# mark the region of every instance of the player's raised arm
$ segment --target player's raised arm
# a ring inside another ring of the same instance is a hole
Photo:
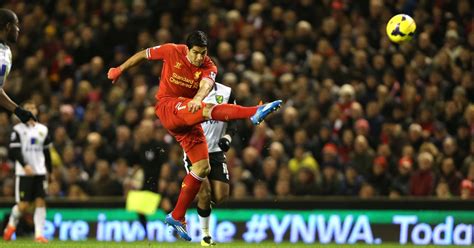
[[[122,64],[118,67],[110,68],[108,72],[108,79],[112,80],[112,84],[116,82],[122,73],[130,68],[135,66],[145,60],[162,60],[168,52],[177,45],[170,43],[167,44],[151,47],[136,53]]]
[[[108,79],[112,80],[112,83],[115,83],[123,72],[132,67],[147,59],[146,52],[148,50],[143,50],[141,51],[136,53],[122,64],[118,67],[114,67],[109,69],[107,76],[108,76]]]

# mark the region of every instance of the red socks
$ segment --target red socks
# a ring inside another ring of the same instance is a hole
[[[178,220],[184,220],[185,214],[189,206],[193,201],[200,189],[201,184],[203,179],[197,176],[191,171],[191,172],[186,175],[182,183],[181,190],[179,195],[178,200],[172,214],[173,219]]]
[[[222,121],[226,121],[238,119],[244,119],[248,118],[252,116],[257,112],[258,106],[249,107],[245,107],[233,104],[218,104],[213,107],[210,114],[210,118],[214,120]]]

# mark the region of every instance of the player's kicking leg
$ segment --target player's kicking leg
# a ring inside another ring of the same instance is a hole
[[[282,100],[278,100],[260,105],[247,107],[234,104],[216,104],[218,105],[202,103],[203,108],[193,113],[189,111],[186,107],[191,99],[184,98],[174,102],[175,106],[172,107],[176,110],[173,117],[178,116],[182,120],[184,125],[192,126],[209,119],[227,122],[227,121],[243,119],[250,119],[253,124],[256,125],[260,124],[266,117],[280,108],[282,104]],[[167,116],[163,116],[162,120]]]
[[[205,107],[203,113],[205,118],[221,121],[227,121],[241,119],[250,118],[251,122],[255,125],[259,124],[270,114],[274,112],[280,108],[282,104],[282,100],[277,100],[272,102],[257,106],[250,107],[246,107],[233,104],[220,104],[213,106],[211,106],[208,111]],[[209,107],[207,104],[206,107]]]

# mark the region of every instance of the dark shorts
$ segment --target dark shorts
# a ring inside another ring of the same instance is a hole
[[[225,183],[229,183],[229,173],[227,167],[226,160],[224,152],[215,152],[213,153],[209,153],[209,160],[211,168],[210,172],[207,179],[220,181]],[[188,158],[186,156],[185,163],[185,167],[188,174],[191,170],[192,165]]]
[[[45,198],[46,194],[47,186],[47,181],[45,175],[39,176],[16,176],[15,189],[15,198],[16,202],[24,201],[29,202],[33,202],[37,198]]]
[[[207,159],[208,157],[207,142],[202,128],[200,124],[204,119],[202,112],[205,104],[202,103],[203,108],[193,114],[187,110],[187,103],[192,100],[188,98],[171,98],[160,99],[155,108],[155,113],[162,124],[168,131],[178,142],[193,162],[197,162],[203,159]]]

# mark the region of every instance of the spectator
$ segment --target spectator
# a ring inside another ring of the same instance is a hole
[[[276,160],[275,160],[271,157],[267,157],[263,162],[262,169],[262,173],[258,178],[263,181],[267,182],[269,190],[272,194],[275,193],[275,188],[277,181],[278,165],[276,164]]]
[[[248,196],[245,184],[241,183],[235,183],[232,192],[232,198],[236,200],[243,199],[247,197]]]
[[[267,183],[263,181],[257,181],[254,186],[253,191],[253,197],[258,200],[266,200],[270,199],[271,195],[271,194],[269,191]]]
[[[399,195],[404,196],[408,196],[410,193],[410,187],[409,189],[410,181],[413,169],[413,162],[411,158],[407,156],[403,156],[398,162],[398,171],[392,182],[391,189],[397,191]]]
[[[358,173],[353,166],[347,166],[345,170],[344,177],[344,195],[353,196],[357,196],[363,183],[363,179]]]
[[[332,195],[341,195],[343,192],[343,185],[344,187],[342,176],[335,167],[331,165],[328,165],[323,168],[322,172],[321,179],[319,186],[318,193],[325,196]]]
[[[310,169],[313,173],[314,174],[319,174],[319,166],[317,162],[311,154],[305,150],[303,146],[297,146],[294,150],[294,156],[289,162],[289,167],[292,174],[296,174],[300,169],[305,168]]]
[[[288,162],[288,156],[283,145],[279,142],[272,142],[270,145],[270,147],[269,156],[275,159],[276,160],[278,165],[287,164]]]
[[[14,179],[10,178],[6,178],[8,179],[3,180],[2,191],[2,195],[5,197],[13,199],[14,197]]]
[[[137,132],[138,137],[137,142],[138,149],[134,151],[134,155],[137,156],[133,162],[141,166],[144,173],[144,179],[143,190],[148,190],[154,192],[158,192],[158,180],[160,177],[161,167],[168,159],[168,154],[170,150],[167,144],[163,141],[156,139],[154,123],[150,120],[143,120],[140,124],[139,129]]]
[[[68,166],[70,167],[65,167],[64,186],[69,190],[72,185],[76,185],[85,191],[91,193],[92,190],[90,189],[89,178],[88,174],[84,171],[78,166]]]
[[[252,147],[248,147],[243,151],[242,164],[244,169],[249,171],[254,178],[258,175],[262,175],[262,166],[260,158],[258,153],[256,149]]]
[[[462,181],[461,186],[461,199],[473,199],[474,197],[474,189],[473,182],[469,180],[466,179]]]
[[[422,131],[422,127],[418,124],[415,123],[410,125],[408,133],[408,140],[410,143],[415,149],[415,150],[419,150],[423,142]]]
[[[79,185],[75,184],[71,185],[70,184],[68,194],[67,196],[68,200],[77,201],[86,201],[89,197]]]
[[[367,179],[367,182],[372,185],[375,189],[377,193],[377,195],[384,196],[388,196],[391,179],[388,170],[388,163],[385,157],[381,156],[377,156],[374,160],[373,162],[372,169]]]
[[[317,189],[316,180],[314,172],[310,169],[305,167],[303,167],[299,169],[295,175],[294,184],[293,190],[295,195],[300,196],[314,195],[317,193]]]
[[[354,142],[354,150],[350,155],[351,160],[359,174],[360,174],[366,178],[368,177],[369,173],[371,170],[372,164],[375,154],[371,147],[369,145],[367,140],[364,136],[360,135],[358,136],[357,136]]]
[[[447,156],[452,158],[456,169],[460,169],[462,167],[463,159],[464,159],[458,151],[458,147],[455,139],[451,137],[448,137],[444,140],[443,145],[443,155],[446,156]]]
[[[446,182],[442,181],[441,181],[437,184],[436,189],[436,194],[437,198],[444,199],[448,199],[452,197],[452,195],[450,191],[449,186]]]
[[[441,165],[440,171],[438,177],[439,182],[443,182],[448,185],[448,188],[450,195],[457,196],[460,194],[460,188],[462,179],[462,175],[457,171],[453,159],[449,157],[447,157],[442,160]]]
[[[97,163],[97,169],[94,175],[92,186],[96,196],[123,196],[123,190],[121,184],[113,177],[111,172],[109,163],[105,160],[98,160]]]
[[[291,196],[291,185],[290,181],[282,179],[283,180],[278,180],[275,187],[275,196],[278,198],[286,199]]]
[[[419,154],[417,160],[419,169],[414,172],[410,179],[410,194],[414,196],[429,196],[434,193],[435,181],[435,175],[432,167],[434,162],[433,155],[427,152],[423,152]]]
[[[358,194],[361,199],[369,199],[375,197],[376,192],[375,191],[374,187],[368,183],[363,183],[360,189],[359,194]]]

